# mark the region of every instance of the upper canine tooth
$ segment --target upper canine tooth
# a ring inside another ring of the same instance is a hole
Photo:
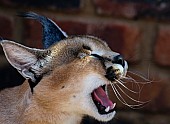
[[[116,105],[116,103],[114,103],[111,109],[113,109]]]
[[[110,106],[108,106],[105,110],[105,112],[108,112],[110,110]]]

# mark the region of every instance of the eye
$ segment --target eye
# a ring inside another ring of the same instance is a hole
[[[123,57],[120,55],[116,56],[115,55],[113,63],[116,63],[122,65],[124,68],[125,63]]]
[[[82,47],[84,48],[82,49],[81,50],[78,55],[78,57],[82,59],[83,58],[87,56],[91,55],[92,50],[90,50],[92,49],[88,46],[83,45]]]
[[[92,50],[89,46],[83,45],[83,49],[84,49],[92,51]]]

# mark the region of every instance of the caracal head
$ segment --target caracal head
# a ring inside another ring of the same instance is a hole
[[[91,116],[100,121],[109,121],[114,117],[115,113],[115,103],[108,98],[106,86],[109,85],[109,82],[113,82],[117,79],[119,79],[126,75],[127,69],[127,63],[120,55],[120,54],[112,51],[105,42],[97,38],[90,36],[77,36],[73,37],[68,37],[46,49],[40,49],[30,48],[19,44],[12,41],[4,40],[0,42],[2,46],[7,59],[12,66],[17,69],[20,74],[34,84],[33,92],[32,96],[34,101],[41,107],[49,112],[57,114],[59,111],[65,113],[70,113],[82,116],[85,115]]]

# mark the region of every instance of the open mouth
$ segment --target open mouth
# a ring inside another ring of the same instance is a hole
[[[96,89],[91,93],[93,101],[96,106],[98,110],[99,114],[107,114],[112,112],[116,110],[115,109],[116,103],[114,103],[111,101],[106,93],[105,89],[106,85],[102,86],[101,86]]]

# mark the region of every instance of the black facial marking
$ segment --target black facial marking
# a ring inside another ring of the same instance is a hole
[[[30,72],[34,74],[34,78],[37,80],[34,82],[30,79],[28,80],[31,90],[32,94],[33,92],[33,88],[41,81],[42,77],[43,76],[39,76],[37,77],[35,73],[35,72],[30,69],[29,70]]]
[[[83,49],[89,50],[92,51],[90,47],[88,46],[83,45]]]
[[[30,79],[28,80],[30,88],[31,88],[31,92],[33,93],[33,88],[41,81],[42,77],[40,77],[36,78],[36,81],[34,82]]]
[[[90,54],[93,56],[97,58],[101,61],[104,62],[105,60],[105,58],[97,54]]]
[[[112,65],[111,67],[107,68],[105,77],[109,80],[112,81],[114,81],[116,79],[116,75],[115,75]]]
[[[124,67],[125,66],[125,62],[122,56],[120,55],[116,56],[112,59],[105,57],[103,57],[97,54],[91,54],[91,56],[93,56],[99,59],[106,70],[106,75],[105,76],[108,80],[112,81],[116,81],[114,80],[119,78],[117,76],[115,73],[115,71],[111,65],[109,68],[106,68],[105,64],[106,62],[110,62],[114,64],[119,64],[123,66]]]
[[[65,88],[65,86],[62,86],[61,89]]]

